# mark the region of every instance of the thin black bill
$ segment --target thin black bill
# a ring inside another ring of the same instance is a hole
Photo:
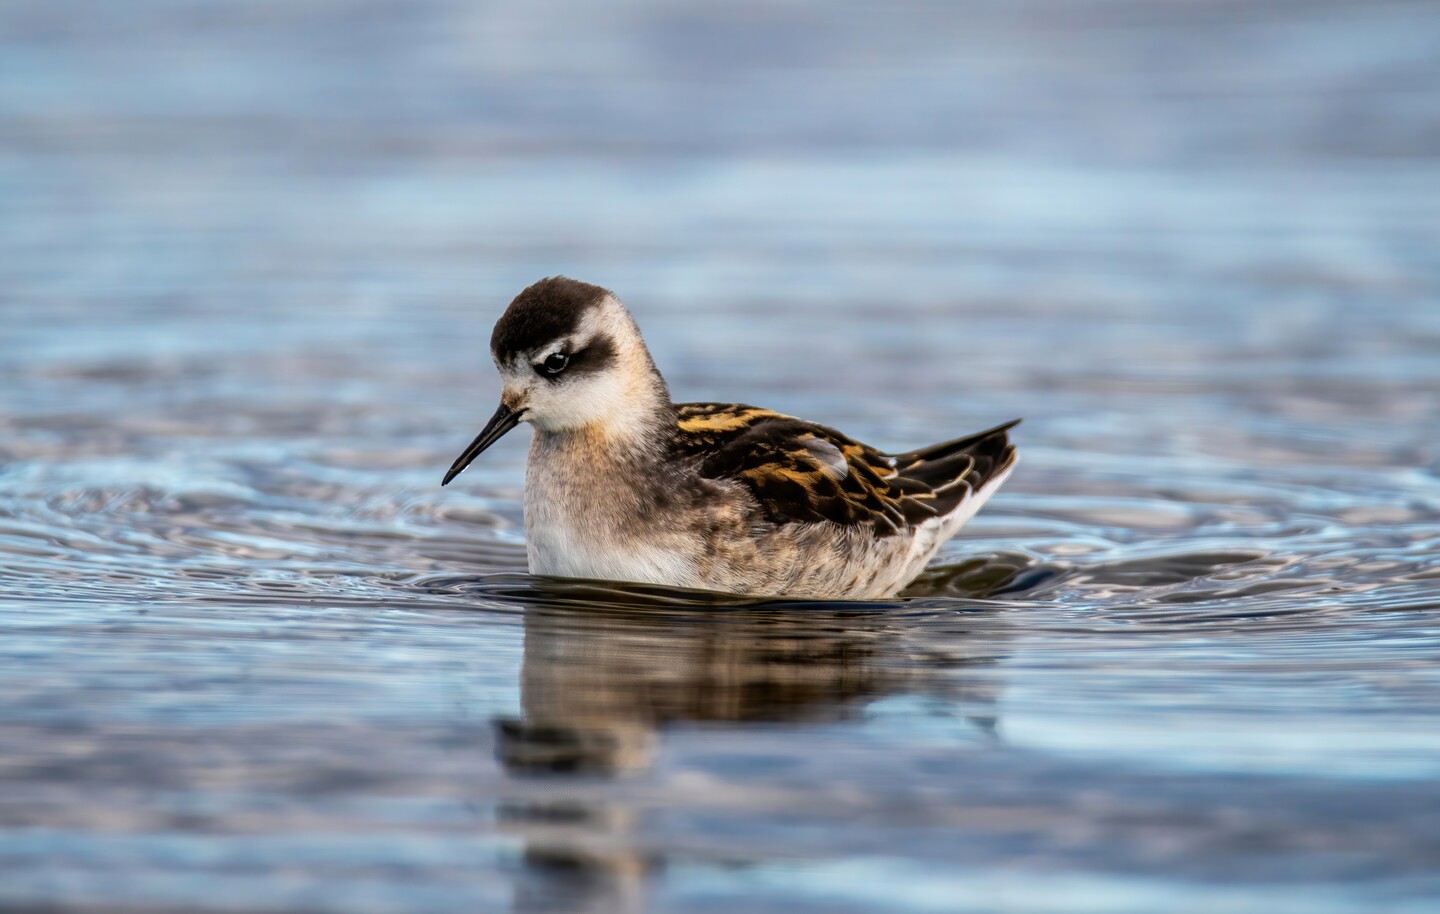
[[[477,436],[451,466],[442,480],[442,486],[446,485],[464,470],[475,458],[518,424],[521,420],[524,410],[514,411],[502,404]]]

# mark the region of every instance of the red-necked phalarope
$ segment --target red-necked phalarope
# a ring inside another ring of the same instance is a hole
[[[712,403],[674,404],[629,311],[606,289],[558,276],[538,281],[516,297],[494,327],[490,350],[504,383],[500,408],[445,474],[446,485],[500,437],[524,420],[535,426],[527,467],[524,508],[530,571],[537,574],[641,582],[743,594],[856,599],[891,596],[911,581],[943,542],[956,533],[1007,478],[1017,459],[1006,431],[1020,421],[902,454],[886,455],[831,429],[754,406]]]

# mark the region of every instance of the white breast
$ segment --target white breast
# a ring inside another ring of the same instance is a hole
[[[663,518],[638,516],[615,488],[615,476],[605,473],[591,474],[583,467],[555,460],[554,453],[534,450],[526,472],[525,511],[528,562],[532,574],[588,578],[697,587],[693,550],[687,550]]]

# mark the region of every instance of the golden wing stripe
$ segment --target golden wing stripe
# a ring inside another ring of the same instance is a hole
[[[721,433],[739,430],[753,423],[756,419],[778,417],[779,413],[759,408],[751,408],[735,412],[722,412],[706,413],[684,418],[679,421],[679,428],[688,433]]]

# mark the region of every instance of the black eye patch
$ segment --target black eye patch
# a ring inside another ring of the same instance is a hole
[[[568,376],[592,373],[607,369],[615,363],[616,349],[613,341],[606,337],[602,336],[591,341],[587,347],[569,354],[557,352],[547,356],[545,360],[534,364],[535,372],[548,380],[556,380],[563,374]]]

